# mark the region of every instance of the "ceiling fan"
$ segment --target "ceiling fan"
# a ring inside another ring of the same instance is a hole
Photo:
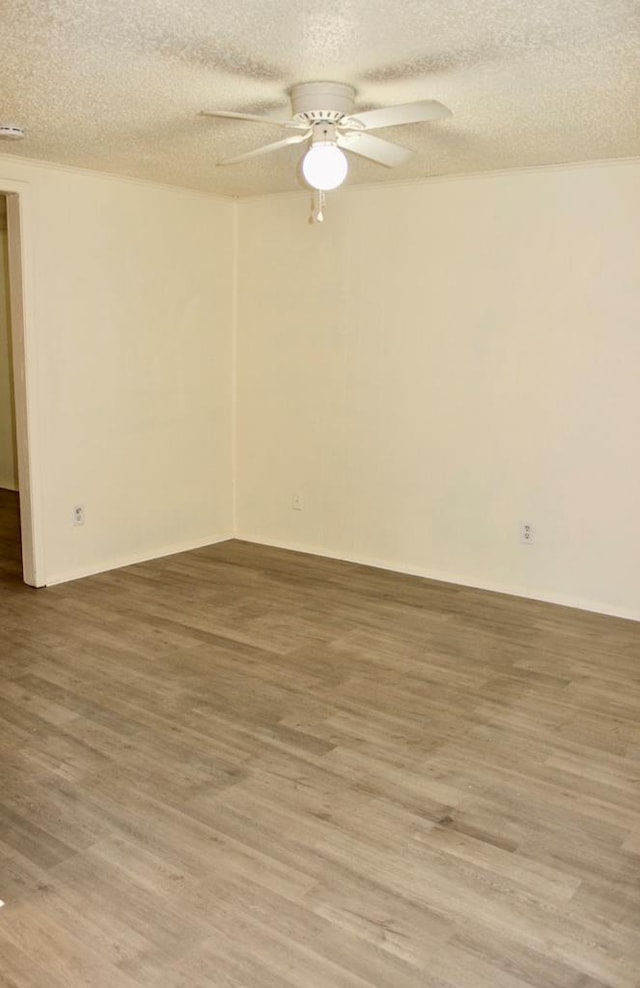
[[[412,150],[373,135],[371,131],[393,126],[441,119],[451,115],[451,111],[436,100],[425,100],[353,113],[355,90],[349,85],[332,82],[310,82],[296,85],[291,91],[292,119],[281,119],[232,111],[200,111],[202,116],[234,119],[281,126],[292,133],[280,140],[221,161],[219,165],[229,165],[274,152],[291,145],[309,143],[302,162],[303,173],[308,185],[322,192],[337,188],[346,178],[348,165],[344,150],[388,167],[402,165],[412,157]]]

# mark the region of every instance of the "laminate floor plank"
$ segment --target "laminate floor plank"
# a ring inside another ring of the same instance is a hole
[[[235,540],[35,592],[21,584],[17,494],[0,490],[0,899],[0,988],[560,988],[640,988],[640,624]]]

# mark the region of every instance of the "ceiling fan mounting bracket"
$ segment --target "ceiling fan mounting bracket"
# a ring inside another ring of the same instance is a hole
[[[342,83],[322,82],[312,82],[295,85],[291,91],[293,118],[298,121],[312,123],[327,121],[335,124],[352,113],[355,99],[355,90],[350,86]]]

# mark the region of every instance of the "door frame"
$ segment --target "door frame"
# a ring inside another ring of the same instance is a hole
[[[34,283],[33,271],[32,192],[29,183],[5,178],[0,171],[0,194],[6,195],[10,315],[13,381],[22,550],[23,578],[25,583],[34,587],[45,586],[45,575],[43,533],[43,496],[36,386],[37,381],[32,292]]]

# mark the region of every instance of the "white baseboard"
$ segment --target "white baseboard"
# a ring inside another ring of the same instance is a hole
[[[51,586],[136,564],[201,548],[234,539],[240,541],[319,556],[456,585],[519,597],[640,622],[640,609],[629,609],[605,602],[583,598],[568,594],[551,593],[547,591],[485,581],[463,573],[453,573],[421,567],[408,566],[401,562],[387,560],[356,553],[348,554],[292,541],[280,541],[267,540],[263,537],[245,533],[241,535],[227,532],[206,537],[202,539],[163,547],[150,554],[135,554],[103,561],[89,566],[46,576],[46,585]]]
[[[227,541],[235,537],[230,532],[205,537],[201,539],[162,547],[150,553],[134,554],[107,560],[89,566],[67,571],[46,575],[45,586],[52,586],[132,565],[186,552]]]
[[[456,574],[419,567],[414,567],[401,563],[358,554],[345,554],[300,543],[285,541],[267,541],[262,537],[245,534],[237,534],[233,537],[240,541],[289,550],[362,565],[474,589],[478,589],[577,609],[640,622],[640,609],[629,609],[605,602],[578,597],[567,594],[559,594],[537,589],[532,589],[480,580],[467,574]]]

